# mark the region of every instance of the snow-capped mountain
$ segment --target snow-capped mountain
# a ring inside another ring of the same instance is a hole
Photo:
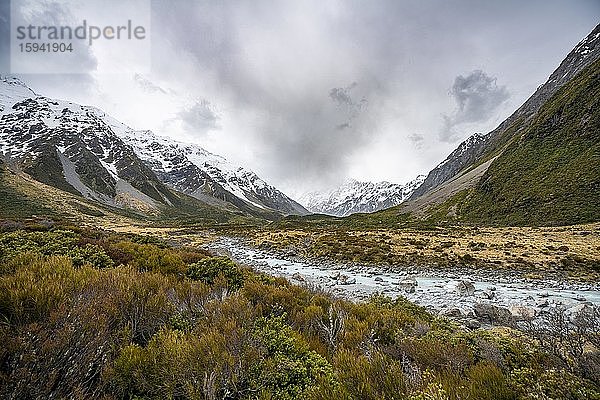
[[[462,142],[452,153],[432,170],[429,173],[420,186],[419,186],[411,193],[410,198],[415,198],[420,196],[454,176],[481,156],[486,149],[486,146],[490,137],[479,133],[475,133]]]
[[[178,200],[172,189],[189,194],[209,204],[233,205],[244,211],[274,211],[286,214],[306,214],[305,209],[252,172],[233,165],[222,157],[210,153],[198,146],[178,142],[143,131],[135,131],[96,108],[40,96],[15,77],[0,77],[0,156],[7,161],[43,183],[113,206],[134,208],[143,211],[150,211],[161,205],[171,206]]]
[[[41,182],[112,206],[133,208],[142,211],[152,211],[160,205],[171,205],[177,199],[156,177],[153,172],[138,159],[132,149],[124,143],[97,114],[94,108],[39,96],[16,78],[1,78],[0,83],[0,117],[0,152],[3,158]]]
[[[230,162],[223,157],[209,152],[198,145],[179,142],[167,137],[159,136],[150,131],[117,130],[121,138],[134,149],[135,153],[152,169],[163,182],[177,190],[202,200],[207,200],[211,198],[231,203],[241,208],[251,205],[264,210],[276,210],[286,214],[308,214],[307,210],[274,187],[268,184],[253,172]]]
[[[404,185],[396,184],[383,181],[378,183],[368,182],[361,182],[354,180],[350,180],[336,189],[325,193],[313,192],[305,194],[299,201],[311,212],[331,215],[343,217],[356,213],[368,213],[381,210],[398,205],[408,198],[415,189],[420,186],[425,178],[424,174],[418,177]]]

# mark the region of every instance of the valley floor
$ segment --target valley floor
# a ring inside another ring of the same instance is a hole
[[[354,301],[363,300],[377,292],[395,298],[401,296],[434,312],[450,316],[471,327],[476,327],[482,323],[503,323],[489,319],[489,307],[495,307],[517,319],[522,314],[533,316],[557,307],[576,310],[600,303],[600,223],[567,227],[544,227],[476,228],[461,227],[424,230],[407,229],[366,231],[312,230],[251,230],[205,231],[146,228],[135,229],[136,233],[154,234],[176,243],[199,246],[230,257],[237,262],[274,276],[281,276],[300,284],[317,287],[339,297]],[[131,231],[131,227],[114,227],[121,231]]]
[[[555,307],[564,307],[575,312],[588,305],[600,305],[600,282],[567,282],[563,280],[525,277],[520,273],[503,269],[496,270],[461,267],[440,269],[424,266],[397,267],[392,269],[371,264],[328,261],[323,259],[305,258],[279,252],[256,249],[240,238],[221,237],[206,246],[210,251],[223,254],[238,262],[270,275],[284,277],[294,282],[323,289],[335,296],[354,301],[365,300],[377,292],[393,298],[401,296],[434,312],[455,318],[472,327],[479,327],[482,322],[501,323],[507,321],[489,321],[483,310],[490,305],[500,307],[515,318],[520,318],[522,313],[533,316]]]
[[[598,283],[593,280],[597,251],[573,264],[560,263],[549,277],[539,277],[545,264],[529,263],[527,269],[462,257],[454,264],[449,249],[456,253],[470,237],[464,230],[351,232],[333,231],[278,231],[237,226],[214,228],[158,228],[112,221],[101,230],[87,227],[56,225],[46,220],[34,222],[0,221],[0,342],[0,398],[180,399],[412,399],[578,399],[600,398],[600,315]],[[538,237],[560,240],[571,248],[551,250],[560,261],[574,249],[597,245],[597,226],[537,229]],[[450,256],[446,258],[398,253],[402,239],[426,250],[434,243]],[[490,238],[482,234],[477,242],[492,247]],[[509,230],[486,230],[503,239]],[[520,240],[510,245],[519,249]]]

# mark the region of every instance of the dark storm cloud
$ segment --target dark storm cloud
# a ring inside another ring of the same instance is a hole
[[[340,105],[352,106],[354,103],[349,92],[358,84],[354,81],[351,85],[345,88],[332,88],[329,93],[329,97],[335,102]]]
[[[220,129],[219,122],[220,117],[215,110],[214,106],[208,101],[203,99],[196,102],[192,105],[182,110],[177,114],[176,119],[181,121],[183,124],[185,129],[192,134],[197,136],[201,136],[212,130],[216,130]]]
[[[457,108],[454,114],[450,115],[444,115],[444,126],[439,138],[443,141],[448,141],[452,142],[457,140],[457,135],[454,129],[457,125],[464,123],[474,123],[487,121],[510,96],[508,91],[505,86],[499,86],[495,77],[488,76],[483,70],[475,70],[466,76],[460,75],[456,77],[450,91],[450,94],[456,102]]]

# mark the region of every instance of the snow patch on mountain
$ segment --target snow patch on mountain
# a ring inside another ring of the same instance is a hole
[[[218,189],[224,190],[255,207],[265,210],[275,210],[290,214],[304,214],[309,213],[303,207],[260,178],[257,174],[240,166],[235,165],[223,157],[212,153],[195,144],[183,143],[167,137],[157,135],[150,131],[136,131],[117,128],[124,141],[131,145],[137,155],[162,177],[165,181],[176,189],[199,198],[206,194],[214,195],[219,198]],[[213,185],[206,188],[209,179]]]

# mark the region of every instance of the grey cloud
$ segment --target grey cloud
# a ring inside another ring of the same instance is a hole
[[[335,182],[344,175],[354,153],[368,142],[372,132],[376,131],[377,116],[365,109],[359,112],[353,107],[339,107],[338,102],[332,102],[326,91],[322,97],[317,96],[297,99],[293,102],[279,103],[273,111],[276,116],[285,116],[285,118],[266,119],[261,127],[260,147],[265,156],[276,162],[278,166],[276,177],[280,179],[300,176],[304,180],[323,183]]]
[[[422,148],[423,142],[425,138],[424,135],[414,133],[411,134],[406,137],[412,142],[416,149],[417,148],[418,149]]]
[[[487,121],[510,96],[510,94],[505,86],[498,86],[496,78],[489,76],[482,70],[476,70],[465,76],[460,75],[455,78],[450,93],[457,105],[456,111],[451,115],[443,115],[444,125],[440,135],[440,140],[452,142],[458,138],[458,133],[453,129],[458,125],[464,123],[471,123]]]
[[[222,126],[218,150],[226,156],[238,156],[237,147],[249,148],[245,163],[274,185],[311,186],[364,170],[378,180],[407,179],[437,164],[453,149],[450,143],[437,141],[441,122],[445,123],[442,139],[452,141],[463,124],[485,120],[474,129],[484,131],[500,113],[500,108],[494,106],[507,92],[488,79],[467,75],[450,90],[457,110],[447,110],[447,89],[455,80],[457,72],[479,68],[502,72],[501,82],[513,90],[508,109],[517,107],[572,47],[597,23],[600,7],[597,0],[566,2],[559,0],[476,2],[471,0],[410,2],[393,0],[361,1],[296,1],[181,0],[172,2],[152,0],[152,76],[184,98],[205,98],[210,101],[181,111],[178,117],[189,132],[203,133]],[[69,75],[55,81],[41,75],[38,82],[28,81],[40,92],[70,99],[66,85],[77,82]],[[99,93],[115,104],[123,104],[123,116],[127,116],[127,92]],[[407,136],[415,146],[423,144],[420,152],[406,145]],[[132,107],[130,113],[140,113],[139,107]],[[212,104],[220,106],[218,114]],[[74,87],[71,93],[82,93]],[[0,23],[0,32],[7,28]]]
[[[329,97],[336,103],[340,105],[352,106],[354,103],[350,95],[350,90],[356,87],[357,83],[353,82],[352,84],[345,88],[332,88],[329,93]]]
[[[81,21],[77,21],[69,9],[65,5],[55,1],[49,1],[45,2],[22,2],[22,7],[15,7],[21,13],[13,16],[18,22],[27,25],[32,22],[37,25],[54,26],[58,26],[69,25],[74,26],[81,23]],[[84,41],[75,40],[71,42],[73,49],[69,54],[70,58],[56,57],[51,58],[56,70],[69,71],[75,66],[79,74],[85,74],[96,70],[98,62],[91,49]],[[13,25],[16,22],[12,21]]]
[[[185,129],[196,135],[203,135],[212,130],[216,130],[220,129],[219,121],[220,117],[216,111],[215,108],[209,101],[203,99],[196,102],[192,105],[182,110],[176,115],[176,119],[180,120],[184,125]]]
[[[167,94],[167,91],[160,87],[161,86],[156,85],[151,81],[145,78],[140,74],[136,73],[133,78],[137,85],[143,89],[145,91],[151,93],[158,93]]]
[[[8,73],[10,69],[10,58],[9,60],[10,48],[10,1],[2,1],[0,4],[0,73]]]
[[[74,62],[82,72],[78,73],[58,74],[18,74],[18,76],[34,89],[41,92],[45,95],[66,98],[73,98],[75,94],[90,94],[94,91],[96,82],[91,73],[96,69],[98,61],[87,45],[74,41],[72,54],[76,57],[75,61],[68,61],[69,63]],[[24,6],[16,9],[21,13],[16,16],[17,20],[26,21],[34,20],[46,25],[63,25],[79,23],[81,21],[75,21],[71,12],[63,5],[58,2],[47,1],[35,3],[22,2]],[[0,72],[10,73],[10,37],[9,24],[4,22],[10,20],[10,2],[2,2],[0,9],[0,18],[3,22],[0,30]],[[53,58],[54,62],[67,62],[60,58]],[[20,3],[14,2],[13,7]],[[10,21],[14,26],[16,21]],[[67,68],[72,64],[66,64]]]

